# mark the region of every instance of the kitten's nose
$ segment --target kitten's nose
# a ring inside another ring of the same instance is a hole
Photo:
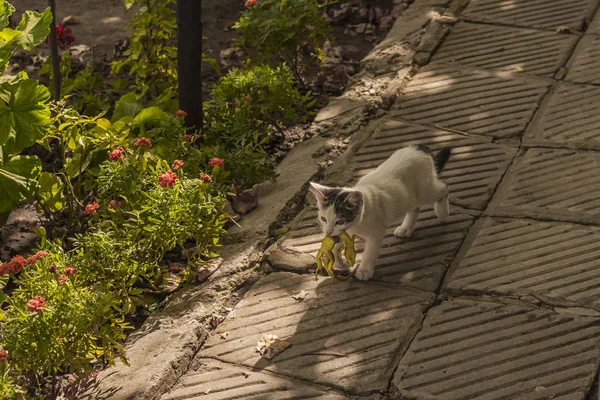
[[[333,233],[333,229],[327,229],[326,231],[326,235],[331,235]]]

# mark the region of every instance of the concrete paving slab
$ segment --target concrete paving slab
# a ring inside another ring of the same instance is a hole
[[[551,81],[515,74],[486,72],[461,69],[438,65],[431,65],[424,68],[416,75],[396,101],[392,108],[391,115],[414,121],[474,134],[484,135],[496,138],[505,138],[519,136],[524,130],[551,83]]]
[[[493,70],[519,72],[553,78],[555,74],[566,62],[579,37],[575,35],[558,35],[552,32],[511,27],[459,22],[452,29],[449,35],[433,57],[432,63],[446,63]]]
[[[559,27],[566,26],[573,30],[582,30],[585,21],[590,22],[597,5],[597,0],[508,0],[473,0],[463,14],[463,18],[494,23],[507,24],[554,30]]]
[[[475,219],[470,215],[462,213],[455,208],[451,207],[451,216],[445,221],[441,221],[436,217],[431,208],[425,210],[420,214],[415,231],[410,239],[403,239],[393,236],[394,227],[390,227],[386,232],[386,237],[377,264],[373,280],[401,284],[422,290],[433,292],[439,287],[443,274],[466,236],[469,229]],[[297,221],[297,226],[281,244],[282,247],[295,251],[310,254],[314,257],[320,247],[321,242],[324,236],[317,221],[317,211],[311,209],[302,214]],[[363,243],[357,242],[357,260],[360,261],[363,249]]]
[[[453,293],[477,293],[525,296],[532,295],[537,298],[551,303],[574,307],[582,307],[600,310],[600,271],[599,267],[600,251],[600,228],[559,222],[547,222],[518,219],[485,218],[478,221],[471,231],[461,251],[455,260],[445,280],[444,290]]]
[[[587,83],[600,85],[600,36],[585,35],[580,41],[572,58],[567,65],[568,73],[564,79],[576,83]]]
[[[352,159],[356,180],[374,169],[400,148],[412,145],[423,144],[429,146],[435,153],[443,147],[452,147],[452,154],[450,159],[441,175],[442,179],[450,185],[450,202],[463,207],[482,210],[487,204],[493,192],[515,156],[517,149],[509,146],[492,143],[491,138],[476,136],[467,136],[436,129],[395,120],[386,120],[381,123],[373,136],[356,154]]]
[[[596,16],[594,18],[587,31],[585,32],[588,34],[600,35],[600,10],[596,12]]]
[[[542,149],[528,149],[523,155],[518,157],[515,163],[500,186],[486,213],[490,215],[517,217],[528,217],[576,222],[587,224],[600,224],[600,174],[600,157],[594,152]]]
[[[528,309],[520,306],[462,300],[445,302],[429,311],[423,327],[402,359],[392,382],[407,398],[451,400],[468,399],[486,400],[511,399],[560,399],[583,400],[593,381],[598,365],[600,353],[600,321],[596,319],[556,313],[548,310]]]
[[[540,146],[568,147],[576,149],[600,149],[600,113],[598,113],[598,105],[600,101],[600,87],[588,85],[574,85],[561,82],[554,92],[545,100],[538,117],[525,134],[523,142],[527,146]]]
[[[177,385],[168,393],[160,399],[165,400],[229,400],[233,399],[242,400],[246,399],[261,400],[294,400],[298,399],[335,400],[343,400],[345,397],[325,388],[290,379],[284,378],[268,373],[261,372],[209,359],[200,359],[194,369],[190,371],[178,381]]]
[[[353,392],[367,392],[386,389],[400,353],[404,351],[423,319],[423,312],[432,300],[432,296],[403,287],[382,285],[372,282],[365,283],[352,280],[341,283],[329,278],[323,278],[318,281],[312,276],[281,272],[272,274],[259,280],[208,340],[198,356],[214,358],[253,368],[257,371],[265,370]],[[290,347],[270,361],[260,357],[256,350],[257,342],[268,334],[273,334],[292,343]],[[304,290],[309,292],[303,301],[295,300],[292,296]]]

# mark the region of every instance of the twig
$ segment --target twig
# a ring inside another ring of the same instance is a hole
[[[469,136],[469,133],[463,131],[455,130],[450,128],[444,127],[438,125],[434,125],[436,128],[448,131],[454,133],[460,134],[465,136]]]

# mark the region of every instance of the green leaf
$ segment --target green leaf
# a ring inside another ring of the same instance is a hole
[[[15,8],[9,3],[4,0],[0,0],[0,29],[4,29],[8,25],[10,17],[15,11]]]
[[[3,82],[0,86],[0,146],[4,146],[4,152],[9,155],[16,154],[25,148],[32,145],[37,140],[43,137],[50,125],[50,112],[45,102],[51,97],[47,88],[38,84],[36,80],[24,80],[13,84]]]
[[[63,192],[63,188],[64,186],[62,182],[56,175],[46,172],[41,172],[39,179],[38,201],[41,206],[51,212],[56,212],[61,210],[65,205],[65,198]]]
[[[124,2],[126,9],[127,10],[131,9],[131,7],[135,4],[135,0],[124,0]]]
[[[32,11],[25,11],[22,16],[18,29],[24,32],[17,37],[16,41],[24,50],[31,50],[43,42],[50,32],[50,24],[53,18],[49,7],[48,6],[42,14]]]
[[[115,105],[115,110],[112,117],[112,121],[113,123],[125,117],[135,117],[143,109],[143,105],[138,101],[135,93],[131,92],[124,95],[119,99]]]
[[[134,121],[134,126],[142,126],[146,127],[159,125],[161,123],[169,120],[170,116],[163,111],[157,107],[150,107],[142,110],[135,116]]]
[[[41,162],[37,156],[16,156],[3,164],[0,168],[0,193],[4,194],[0,199],[0,212],[7,212],[15,208],[22,202],[32,199],[38,187],[37,178],[41,171]]]

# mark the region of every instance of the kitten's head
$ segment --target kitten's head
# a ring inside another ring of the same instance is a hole
[[[337,236],[358,221],[362,214],[364,202],[362,193],[356,190],[343,188],[332,188],[315,183],[310,182],[310,191],[315,197],[318,203],[318,219],[322,227],[323,232],[327,235],[333,236]]]

